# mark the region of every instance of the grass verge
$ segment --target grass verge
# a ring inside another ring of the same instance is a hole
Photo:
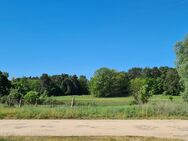
[[[68,106],[62,106],[52,107],[52,108],[48,106],[25,106],[20,108],[16,107],[14,107],[0,106],[0,119],[188,119],[188,104],[183,102],[179,103],[173,102],[157,102],[153,103],[149,103],[145,105],[140,106],[136,105],[113,106],[76,106],[72,108]]]

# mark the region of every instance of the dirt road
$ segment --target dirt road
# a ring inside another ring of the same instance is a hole
[[[164,138],[174,138],[188,140],[188,121],[184,120],[0,120],[0,136],[148,136]]]

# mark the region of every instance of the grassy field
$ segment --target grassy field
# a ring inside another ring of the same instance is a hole
[[[64,104],[68,106],[71,105],[72,98],[75,97],[75,102],[76,106],[119,106],[130,105],[132,103],[133,99],[133,97],[127,97],[109,98],[97,98],[90,95],[86,95],[84,96],[67,96],[55,97],[51,98],[54,99],[58,101],[60,103]],[[169,96],[161,95],[155,95],[149,100],[152,102],[169,102]],[[183,102],[182,97],[180,96],[173,96],[173,102]]]
[[[76,101],[76,105],[71,109],[70,105],[72,97],[68,96],[69,97],[57,97],[53,98],[65,104],[59,105],[48,105],[32,106],[26,105],[20,108],[16,107],[9,107],[5,105],[0,105],[0,119],[188,119],[188,104],[182,101],[181,97],[174,97],[172,102],[170,101],[168,96],[164,96],[158,95],[160,96],[153,96],[149,103],[144,105],[131,105],[132,97],[122,98],[94,98],[90,96],[75,96]]]
[[[0,137],[0,141],[180,141],[182,140],[170,139],[164,139],[154,138],[138,137]]]

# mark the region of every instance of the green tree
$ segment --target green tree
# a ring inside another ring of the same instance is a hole
[[[143,86],[142,86],[138,92],[138,96],[137,100],[138,98],[138,103],[141,104],[143,104],[148,103],[149,99],[152,95],[153,94],[149,87],[149,85],[145,85]]]
[[[110,97],[112,95],[113,89],[112,85],[115,79],[114,77],[116,73],[116,72],[117,71],[106,68],[102,68],[98,70],[95,73],[93,78],[91,79],[90,84],[90,88],[91,94],[97,97]]]
[[[115,76],[115,81],[113,82],[113,86],[114,96],[118,97],[125,96],[129,96],[129,81],[128,74],[124,72],[117,72]]]
[[[176,60],[176,67],[181,79],[181,81],[183,84],[185,88],[184,91],[183,96],[184,100],[188,102],[188,35],[183,41],[177,42],[176,46],[175,44]]]
[[[98,70],[97,70],[94,75],[90,82],[90,88],[91,94],[97,97],[112,97],[123,96],[127,96],[128,94],[128,85],[129,83],[128,78],[126,74],[122,72],[118,72],[115,70],[106,68],[102,68]]]
[[[143,76],[143,69],[141,68],[135,67],[128,70],[128,76],[130,80],[135,78],[139,78]]]
[[[22,78],[17,78],[12,80],[12,86],[13,88],[18,90],[18,91],[24,95],[31,90],[30,86],[31,86],[28,80],[28,78],[24,77]]]
[[[57,96],[61,95],[61,90],[60,89],[52,80],[48,75],[49,74],[43,74],[40,79],[41,85],[41,89],[42,93],[44,93],[49,96]]]
[[[80,88],[81,94],[88,95],[89,93],[89,82],[87,78],[86,77],[86,76],[81,75],[78,80],[80,84]]]
[[[182,89],[181,85],[180,84],[180,78],[176,70],[174,69],[169,69],[166,73],[166,75],[163,83],[163,87],[165,94],[169,95],[176,96],[180,95],[180,93]]]
[[[35,91],[31,91],[27,93],[24,97],[24,102],[27,104],[32,104],[35,105],[33,104],[37,105],[39,100],[40,95],[39,94],[39,93]]]
[[[78,89],[75,88],[75,84],[73,82],[70,78],[66,78],[63,82],[62,86],[61,86],[63,89],[65,95],[77,95],[76,90]]]
[[[13,106],[14,105],[19,104],[20,108],[23,103],[23,94],[21,93],[20,92],[18,89],[12,89],[11,88],[10,93],[7,98],[7,103],[9,106]]]
[[[71,80],[73,84],[73,88],[72,92],[73,90],[73,95],[81,95],[82,94],[81,91],[81,86],[79,82],[78,77],[75,75],[73,75],[71,79]]]
[[[131,94],[134,98],[135,102],[138,104],[142,104],[147,103],[153,92],[151,84],[152,84],[151,81],[147,80],[149,79],[141,78],[134,78],[136,79],[132,79],[130,83],[131,83],[130,86],[130,90]]]
[[[0,97],[3,96],[8,95],[10,91],[11,85],[11,83],[8,79],[8,73],[4,73],[0,71]]]
[[[32,91],[40,92],[41,88],[40,81],[39,79],[28,79],[29,86],[29,90]]]

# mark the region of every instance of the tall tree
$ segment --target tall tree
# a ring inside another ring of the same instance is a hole
[[[143,76],[143,69],[142,68],[134,67],[136,68],[129,69],[128,72],[129,79],[139,78]]]
[[[51,79],[48,75],[49,74],[43,74],[40,79],[41,81],[42,94],[43,93],[44,93],[49,96],[57,96],[61,95],[61,92],[59,87],[55,85]]]
[[[175,44],[176,60],[176,67],[179,74],[182,82],[185,88],[184,92],[183,97],[185,101],[188,101],[188,35],[183,41],[177,42],[176,46]]]
[[[81,86],[79,82],[78,77],[75,75],[73,75],[71,79],[71,80],[73,84],[73,95],[81,95]]]
[[[174,69],[169,69],[166,74],[165,77],[163,84],[163,87],[165,94],[169,95],[173,95],[176,96],[180,95],[180,93],[182,89],[182,88],[179,82],[180,82],[180,78],[176,70]]]
[[[0,71],[0,96],[8,95],[10,91],[11,85],[11,83],[8,79],[8,73],[4,73]]]
[[[80,87],[81,91],[80,89],[82,96],[84,94],[88,95],[89,93],[89,82],[87,78],[86,77],[86,76],[81,75],[78,80],[80,84]]]
[[[106,68],[102,68],[98,70],[95,73],[94,77],[91,79],[90,84],[90,88],[91,94],[97,97],[112,97],[123,96],[127,96],[128,94],[128,78],[126,74],[122,72],[121,73],[116,71],[116,70]]]
[[[116,71],[114,70],[113,70],[106,68],[102,68],[98,70],[95,73],[93,78],[91,79],[90,84],[90,90],[92,94],[93,95],[97,97],[109,97],[113,95],[113,89],[112,85],[115,80],[114,76],[115,76]]]

